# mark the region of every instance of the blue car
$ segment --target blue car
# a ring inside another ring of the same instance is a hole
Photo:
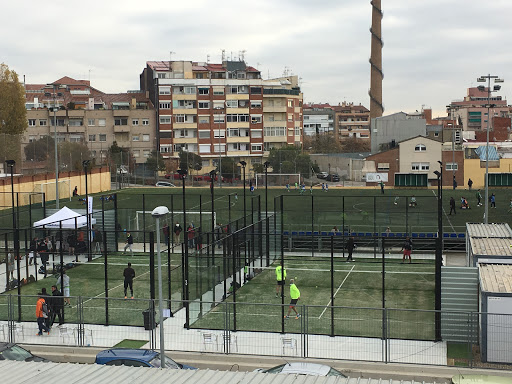
[[[151,367],[160,368],[161,364],[160,355],[158,352],[151,350],[138,349],[120,348],[114,348],[99,352],[96,357],[95,364],[120,366],[119,365],[142,367]],[[177,369],[197,369],[197,368],[175,362],[175,361],[166,355],[165,358],[165,364],[166,368]]]

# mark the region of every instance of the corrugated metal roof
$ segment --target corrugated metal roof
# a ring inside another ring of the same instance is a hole
[[[480,160],[485,161],[487,157],[487,146],[479,146],[479,147],[475,149],[475,153],[480,157]],[[489,146],[488,148],[488,152],[489,160],[493,161],[498,160],[499,160],[499,156],[497,152],[497,149],[493,146]]]
[[[397,381],[366,378],[349,378],[267,374],[252,372],[242,372],[199,370],[179,370],[169,369],[165,370],[137,367],[114,366],[61,363],[45,363],[10,361],[0,361],[0,374],[3,382],[21,384],[29,383],[76,384],[80,383],[89,384],[105,383],[116,384],[145,383],[143,384],[164,383],[187,384],[209,384],[213,383],[220,384],[339,384],[390,384]],[[416,381],[398,380],[402,384],[421,384]],[[423,381],[422,384],[430,384]]]
[[[494,223],[490,224],[478,223],[467,223],[466,226],[468,237],[491,238],[512,238],[512,230],[507,223]]]
[[[479,270],[481,290],[485,292],[500,293],[512,293],[512,265],[481,264],[479,266]]]
[[[470,244],[471,250],[473,255],[484,256],[497,256],[512,257],[512,238],[481,238],[471,237],[470,240]]]

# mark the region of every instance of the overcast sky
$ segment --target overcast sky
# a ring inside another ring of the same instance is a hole
[[[108,93],[116,93],[139,88],[139,75],[148,60],[169,60],[171,51],[173,60],[206,61],[209,54],[210,63],[220,63],[222,49],[235,60],[244,49],[246,62],[262,71],[263,78],[281,76],[286,70],[301,77],[305,101],[337,104],[344,101],[359,103],[369,107],[370,62],[370,31],[372,7],[369,0],[259,0],[255,1],[213,0],[178,1],[174,0],[153,0],[149,2],[131,0],[47,1],[24,0],[3,2],[0,29],[0,59],[29,83],[50,83],[64,76],[80,79],[90,79],[92,86]],[[445,107],[451,100],[464,98],[468,87],[477,85],[476,77],[485,74],[499,75],[505,79],[501,95],[506,96],[512,84],[512,52],[509,41],[512,31],[512,0],[381,0],[384,16],[382,22],[383,48],[383,100],[386,114],[399,111],[410,112],[431,107],[436,115],[445,115]]]

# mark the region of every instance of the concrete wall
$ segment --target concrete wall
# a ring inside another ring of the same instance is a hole
[[[51,183],[42,187],[45,194],[46,201],[55,200],[55,173],[47,173],[28,176],[19,175],[15,175],[13,179],[14,192],[24,192],[19,195],[19,206],[29,204],[29,193],[41,193],[41,184],[49,182]],[[59,196],[61,200],[69,197],[76,185],[79,195],[85,195],[85,178],[83,172],[75,171],[59,173]],[[111,179],[109,167],[93,168],[89,174],[88,183],[88,193],[97,193],[111,190]],[[11,194],[11,182],[10,175],[0,179],[0,207],[12,207]],[[41,202],[41,197],[33,195],[31,202]],[[61,183],[62,180],[67,180],[67,183]]]
[[[485,162],[482,162],[482,168],[479,159],[464,159],[464,175],[467,185],[467,180],[470,178],[474,181],[473,188],[484,188],[485,186],[484,180],[485,176]],[[489,167],[489,173],[512,173],[512,159],[508,158],[503,158],[499,160],[499,167]]]
[[[422,137],[418,137],[399,144],[400,152],[400,171],[402,173],[425,173],[425,171],[412,171],[412,163],[429,163],[428,179],[432,179],[436,178],[434,171],[439,169],[439,164],[436,162],[441,160],[441,155],[442,143]],[[420,144],[425,145],[427,151],[415,151],[415,147]]]
[[[362,170],[365,162],[363,158],[359,159],[351,159],[353,158],[324,154],[312,154],[311,157],[312,162],[317,164],[321,171],[329,172],[329,168],[331,174],[337,173],[342,178],[355,181],[362,181]]]
[[[416,136],[426,136],[426,119],[409,119],[405,113],[400,112],[392,115],[374,119],[371,122],[371,152],[376,153],[390,148],[391,147],[382,148],[394,140],[397,145],[400,142]]]

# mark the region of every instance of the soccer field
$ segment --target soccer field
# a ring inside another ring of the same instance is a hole
[[[318,334],[331,334],[331,319],[334,318],[334,335],[377,337],[382,336],[382,320],[383,292],[385,299],[385,307],[397,310],[388,312],[395,318],[387,320],[401,322],[401,327],[390,329],[390,337],[421,339],[432,339],[434,330],[434,312],[420,312],[434,310],[434,289],[435,281],[433,260],[416,260],[411,264],[402,264],[396,259],[386,259],[383,291],[382,264],[372,259],[358,259],[350,264],[341,259],[336,260],[334,266],[334,283],[331,287],[330,261],[316,258],[286,260],[287,284],[292,277],[301,293],[297,308],[307,319],[308,332]],[[237,330],[281,332],[282,310],[287,313],[289,300],[289,286],[285,287],[284,307],[280,297],[276,297],[274,265],[264,269],[236,292]],[[195,322],[192,327],[224,329],[227,315],[232,326],[234,313],[233,296],[229,296],[226,304],[221,304]],[[289,319],[284,320],[285,332],[300,332],[302,324],[291,315]],[[334,297],[334,308],[331,308],[331,288]]]

